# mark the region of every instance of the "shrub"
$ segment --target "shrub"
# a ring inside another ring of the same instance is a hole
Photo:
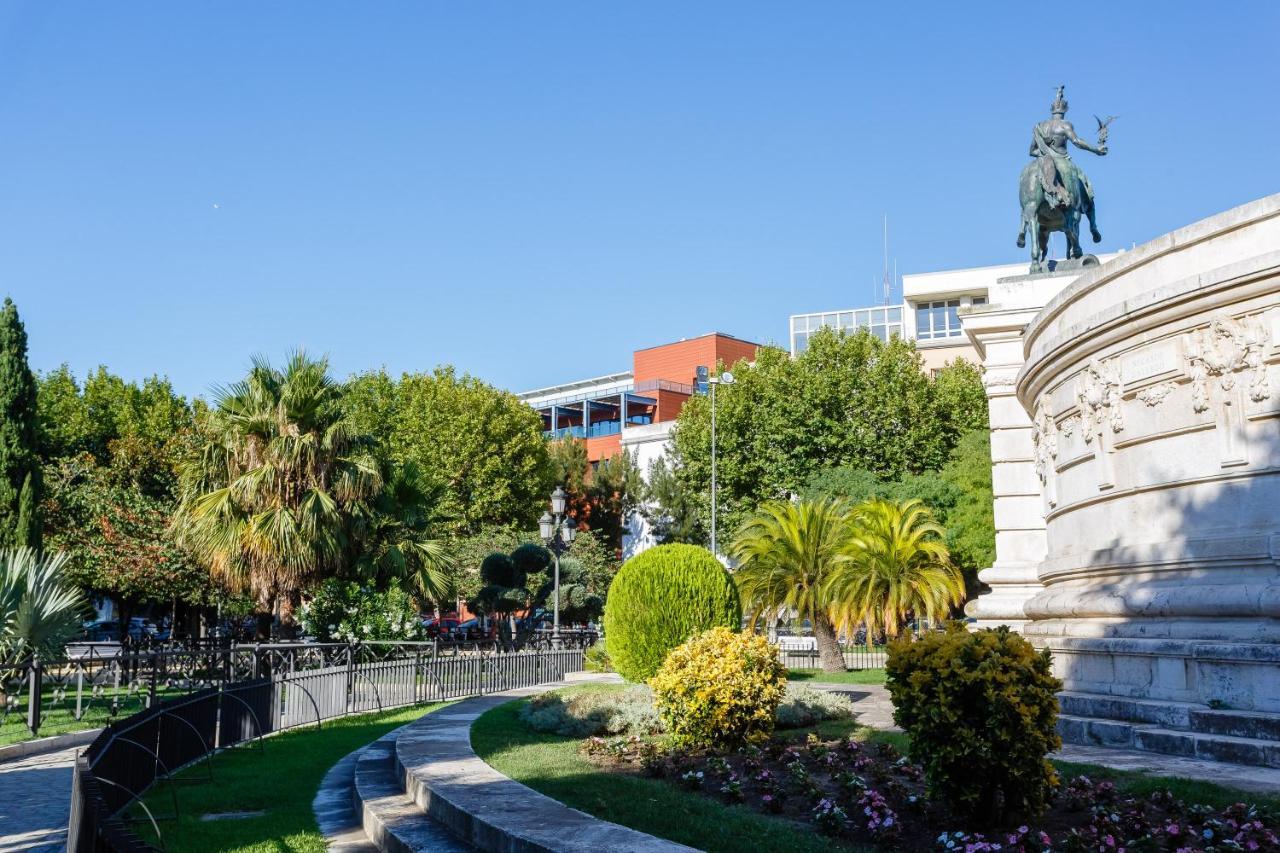
[[[613,664],[603,642],[597,642],[587,649],[584,655],[584,666],[586,671],[600,673],[614,672]]]
[[[738,629],[741,623],[741,610],[737,590],[730,575],[709,551],[696,545],[668,544],[648,549],[624,564],[609,587],[604,622],[607,650],[617,671],[630,682],[645,681],[658,671],[669,651],[696,634],[719,625]]]
[[[582,691],[566,693],[552,692],[534,698],[520,708],[519,715],[522,721],[533,730],[573,737],[583,737],[603,735],[650,735],[662,732],[662,722],[654,706],[651,691],[644,685],[633,685],[622,691]]]
[[[1004,627],[970,633],[959,623],[951,623],[945,631],[913,641],[907,639],[891,644],[886,668],[887,686],[895,708],[894,719],[909,734],[911,757],[924,767],[931,793],[948,801],[954,809],[979,821],[996,821],[1007,811],[1032,816],[1042,812],[1058,779],[1046,755],[1062,745],[1055,729],[1060,681],[1051,675],[1049,651],[1037,652],[1026,640]]]
[[[794,728],[810,726],[822,721],[836,719],[846,719],[853,716],[853,703],[843,695],[820,690],[801,684],[787,683],[786,688],[786,695],[776,709],[776,723],[779,728]]]
[[[672,651],[650,682],[659,712],[667,729],[678,742],[694,746],[730,748],[767,739],[774,727],[776,710],[786,690],[786,672],[775,650],[764,637],[738,633],[724,627],[716,627],[689,640]]]
[[[417,610],[407,593],[395,586],[384,592],[361,586],[354,582],[329,579],[318,586],[301,609],[301,622],[306,633],[326,642],[343,641],[416,640],[423,636]]]

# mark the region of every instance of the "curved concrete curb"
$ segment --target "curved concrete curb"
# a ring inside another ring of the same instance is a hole
[[[378,853],[378,849],[371,843],[362,828],[353,805],[354,775],[357,761],[365,746],[346,755],[328,771],[322,781],[312,805],[319,829],[326,842],[328,853]]]
[[[675,853],[694,849],[586,815],[508,778],[480,759],[470,747],[470,725],[485,711],[516,698],[554,688],[550,686],[470,699],[444,710],[427,715],[402,729],[395,741],[394,761],[397,775],[404,780],[405,790],[422,811],[480,850],[507,853],[597,853],[602,850],[622,850],[640,853]]]
[[[398,729],[369,745],[358,754],[354,771],[353,806],[364,836],[372,842],[373,848],[384,853],[415,853],[420,850],[435,853],[466,853],[474,848],[456,838],[444,827],[423,813],[409,797],[397,776],[393,759],[396,739],[403,729]]]

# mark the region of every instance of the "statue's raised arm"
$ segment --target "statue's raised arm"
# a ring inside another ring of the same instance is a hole
[[[1105,156],[1108,151],[1106,144],[1102,143],[1096,146],[1082,139],[1077,135],[1071,122],[1064,121],[1067,137],[1076,147],[1091,152],[1100,156]]]

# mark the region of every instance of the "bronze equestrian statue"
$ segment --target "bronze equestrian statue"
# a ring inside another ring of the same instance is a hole
[[[1102,240],[1097,223],[1093,190],[1084,172],[1069,156],[1067,142],[1101,156],[1107,154],[1106,138],[1109,125],[1115,116],[1098,120],[1099,130],[1097,146],[1078,138],[1073,125],[1064,118],[1068,108],[1063,86],[1059,86],[1051,110],[1051,118],[1035,125],[1029,153],[1034,158],[1022,171],[1019,183],[1019,193],[1022,221],[1016,245],[1021,248],[1025,246],[1030,231],[1032,273],[1047,271],[1046,260],[1049,236],[1052,231],[1064,232],[1067,242],[1067,259],[1077,259],[1083,256],[1079,235],[1081,216],[1088,218],[1093,242]]]

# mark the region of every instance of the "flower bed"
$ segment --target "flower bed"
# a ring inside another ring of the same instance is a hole
[[[1164,790],[1137,797],[1122,795],[1112,783],[1078,775],[1065,783],[1039,820],[979,831],[961,825],[952,813],[928,799],[921,769],[888,743],[866,744],[851,738],[824,741],[812,733],[805,742],[770,741],[760,747],[748,746],[729,754],[671,749],[660,740],[633,735],[627,738],[589,738],[580,748],[598,766],[608,772],[650,775],[704,796],[812,825],[816,830],[830,836],[885,850],[1032,851],[1280,851],[1274,824],[1243,803],[1220,809],[1186,804]]]

